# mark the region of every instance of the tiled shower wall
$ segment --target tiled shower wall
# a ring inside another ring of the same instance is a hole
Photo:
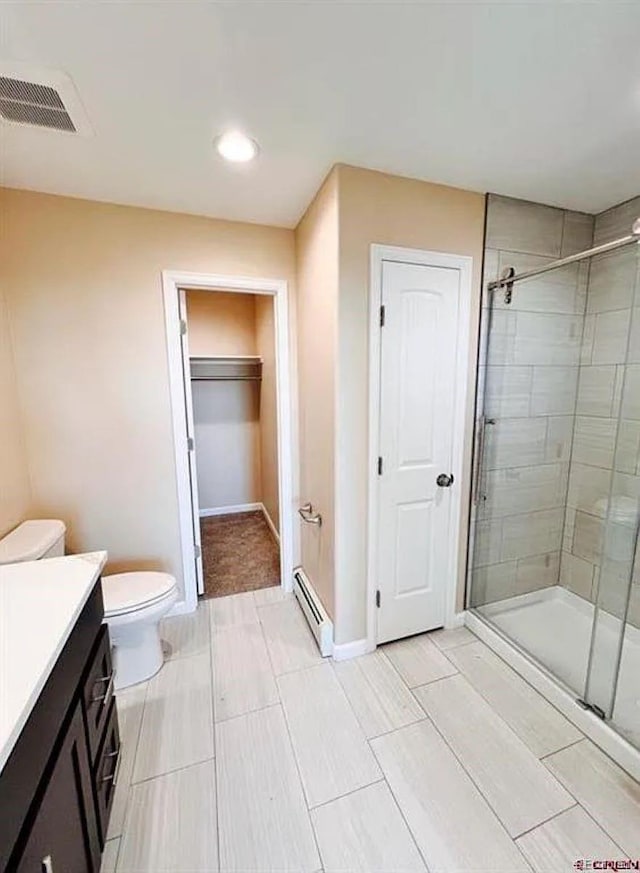
[[[639,259],[637,246],[629,246],[616,252],[593,259],[590,268],[583,339],[581,348],[576,413],[561,561],[560,583],[586,599],[596,601],[600,589],[600,603],[607,610],[619,615],[623,612],[635,537],[633,518],[640,489],[640,300],[637,277]],[[594,246],[629,234],[633,220],[640,215],[640,197],[595,216]],[[636,568],[629,612],[629,620],[640,627],[640,576]],[[614,516],[605,522],[610,494]],[[630,523],[624,524],[625,511],[629,515]]]
[[[485,476],[480,489],[487,499],[480,499],[475,510],[477,515],[472,602],[477,605],[557,584],[569,479],[569,466],[578,382],[578,371],[586,301],[588,265],[575,264],[517,285],[511,305],[505,306],[503,292],[495,293],[486,370],[480,372],[481,383],[486,381],[485,416],[496,421],[485,428]],[[592,246],[593,216],[497,196],[489,195],[485,257],[485,282],[497,277],[509,265],[519,273]]]

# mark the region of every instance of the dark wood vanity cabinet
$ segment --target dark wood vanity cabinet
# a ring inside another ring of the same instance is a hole
[[[103,610],[101,587],[98,581],[68,639],[0,776],[0,872],[5,873],[98,873],[116,784],[120,744],[108,629],[102,624]]]
[[[85,732],[81,708],[78,704],[54,763],[46,785],[42,799],[17,864],[17,873],[64,873],[68,871],[97,871],[100,857],[99,838],[93,798],[92,783]]]

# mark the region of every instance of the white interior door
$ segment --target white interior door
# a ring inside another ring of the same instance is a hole
[[[195,435],[190,370],[187,323],[186,293],[184,289],[179,289],[179,311],[181,330],[181,345],[183,377],[185,397],[186,429],[188,443],[184,450],[188,453],[192,514],[193,540],[195,548],[195,568],[198,594],[204,594],[204,580],[202,560],[200,525],[195,445]]]
[[[381,643],[443,626],[445,619],[447,589],[455,582],[452,578],[456,545],[452,510],[458,501],[459,477],[452,468],[454,433],[460,270],[449,267],[382,261],[382,295],[379,440],[377,641]],[[453,483],[446,484],[453,473]]]

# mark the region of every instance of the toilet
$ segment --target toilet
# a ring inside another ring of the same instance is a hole
[[[162,572],[140,571],[103,576],[102,585],[105,614],[105,620],[108,625],[113,649],[116,691],[147,680],[161,669],[164,658],[159,631],[159,622],[168,612],[179,596],[175,577]]]
[[[162,572],[141,571],[102,576],[102,586],[105,611],[105,621],[108,625],[112,644],[115,675],[115,689],[121,689],[141,682],[156,674],[163,664],[163,654],[159,631],[159,623],[178,598],[178,587],[174,577]],[[53,519],[26,520],[0,540],[0,565],[64,556],[66,527],[62,521]]]

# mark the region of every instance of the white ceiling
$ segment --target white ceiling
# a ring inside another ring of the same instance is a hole
[[[0,123],[0,155],[4,185],[129,204],[287,226],[295,225],[332,163],[344,162],[478,190],[487,190],[593,212],[640,193],[640,2],[565,3],[349,2],[345,0],[291,0],[252,2],[100,2],[92,1],[5,2],[0,5],[0,57],[65,71],[73,79],[96,135],[89,138]],[[239,126],[260,142],[262,151],[257,163],[241,167],[224,164],[212,153],[211,138],[229,126]]]

